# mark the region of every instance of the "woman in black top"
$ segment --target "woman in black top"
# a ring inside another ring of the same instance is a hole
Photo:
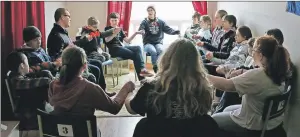
[[[207,114],[210,109],[212,98],[211,96],[212,88],[206,78],[207,73],[206,73],[201,61],[199,58],[200,56],[196,48],[191,41],[184,39],[178,39],[170,45],[170,46],[162,56],[158,63],[158,67],[159,67],[157,75],[153,80],[149,80],[144,83],[135,96],[129,96],[125,103],[129,113],[134,114],[139,114],[143,116],[147,114],[147,118],[142,119],[137,125],[133,137],[178,137],[187,136],[191,137],[195,136],[199,137],[204,136],[216,137],[218,133],[218,127],[215,121]]]

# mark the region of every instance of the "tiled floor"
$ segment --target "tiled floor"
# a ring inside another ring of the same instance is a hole
[[[109,92],[118,92],[126,82],[130,80],[134,82],[135,82],[136,88],[135,93],[139,88],[140,86],[139,81],[135,81],[135,79],[133,71],[132,70],[129,74],[125,74],[119,77],[119,84],[115,87],[111,86],[114,84],[112,84],[112,80],[111,76],[106,76],[107,90]],[[97,117],[104,116],[134,116],[130,114],[129,114],[126,109],[124,105],[123,107],[117,115],[113,115],[109,113],[101,111],[100,110],[95,112],[95,114]],[[116,79],[115,77],[115,81],[116,83]]]
[[[4,125],[8,127],[6,128],[8,129],[4,130],[1,129],[1,137],[8,137],[8,136],[15,127],[17,126],[18,122],[19,121],[1,121],[1,125],[2,123]]]

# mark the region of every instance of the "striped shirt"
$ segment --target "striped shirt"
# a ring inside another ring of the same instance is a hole
[[[224,32],[223,29],[221,27],[217,27],[213,30],[212,35],[212,39],[211,43],[213,47],[218,48],[220,41],[221,37],[225,34],[225,30]]]

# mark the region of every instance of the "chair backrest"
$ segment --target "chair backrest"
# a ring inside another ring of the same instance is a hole
[[[9,97],[13,113],[15,113],[16,109],[15,96],[14,98],[13,87],[12,88],[11,83],[9,79],[9,74],[10,76],[11,71],[8,71],[8,72],[6,76],[5,81]]]
[[[95,116],[85,116],[65,115],[56,115],[45,112],[38,109],[37,111],[37,115],[39,128],[39,133],[40,137],[58,136],[61,137],[71,137],[69,136],[76,137],[97,137],[98,127],[97,129],[96,118]]]
[[[282,115],[284,113],[288,103],[291,93],[291,85],[287,86],[284,93],[279,95],[272,96],[266,99],[265,104],[263,112],[262,119],[263,121],[267,121],[275,118]]]

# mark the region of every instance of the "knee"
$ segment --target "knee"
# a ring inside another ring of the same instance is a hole
[[[99,67],[102,67],[102,62],[98,60],[90,60],[89,64]]]
[[[152,56],[156,56],[158,54],[156,50],[154,49],[149,49],[151,50],[146,50],[146,52],[150,54]]]
[[[132,46],[134,50],[134,51],[141,52],[142,50],[141,46]]]
[[[96,66],[91,64],[88,64],[88,68],[94,73],[100,73],[100,71],[99,67]]]

